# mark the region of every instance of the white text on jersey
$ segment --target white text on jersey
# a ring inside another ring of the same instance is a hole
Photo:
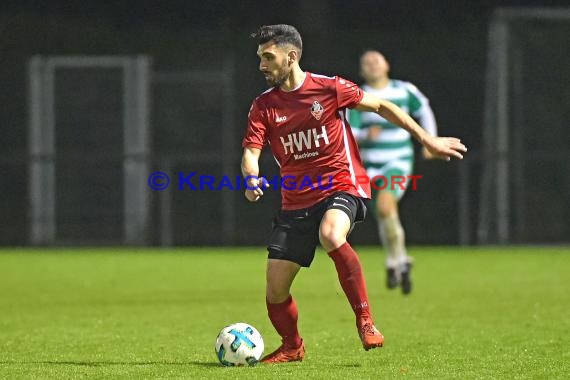
[[[306,149],[311,149],[314,142],[314,147],[320,147],[320,139],[322,139],[325,144],[329,144],[329,141],[325,126],[322,126],[320,135],[318,132],[316,127],[305,131],[301,131],[294,133],[288,134],[286,138],[280,137],[286,155],[295,152],[295,147],[297,152],[302,152]]]

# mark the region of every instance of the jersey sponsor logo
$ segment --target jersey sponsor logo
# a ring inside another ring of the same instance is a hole
[[[323,107],[318,101],[314,101],[312,106],[311,107],[311,113],[315,118],[316,120],[320,120],[321,117],[324,112],[324,108]]]
[[[275,120],[276,124],[277,123],[283,122],[287,120],[287,116],[277,116]]]
[[[288,134],[285,138],[281,136],[280,139],[282,143],[285,154],[301,153],[307,150],[321,147],[321,142],[328,146],[329,141],[325,126],[321,126],[320,134],[316,127],[305,131],[301,131]]]
[[[295,154],[294,156],[295,160],[297,160],[309,158],[314,157],[319,155],[319,153],[318,151],[315,151],[311,152],[307,152],[300,154]]]

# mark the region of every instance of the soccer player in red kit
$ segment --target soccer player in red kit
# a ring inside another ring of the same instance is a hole
[[[433,155],[448,160],[452,157],[461,158],[466,149],[457,138],[431,137],[409,116],[392,103],[374,97],[364,92],[352,82],[338,77],[329,77],[303,71],[299,65],[302,52],[302,38],[294,27],[287,25],[262,26],[253,36],[258,42],[259,68],[271,88],[254,100],[249,114],[248,127],[243,140],[242,174],[249,179],[245,197],[255,203],[263,194],[259,173],[258,161],[263,147],[268,143],[279,166],[282,178],[282,206],[273,223],[273,229],[268,245],[266,300],[269,318],[282,340],[282,346],[261,360],[266,363],[278,363],[303,360],[305,348],[297,327],[298,312],[296,304],[290,293],[290,287],[300,268],[310,266],[319,242],[334,262],[341,285],[356,316],[356,324],[364,350],[383,346],[384,338],[375,326],[372,318],[362,269],[358,256],[346,239],[355,224],[364,220],[366,208],[361,198],[370,198],[370,185],[368,181],[361,181],[365,174],[356,143],[346,118],[346,108],[355,108],[361,111],[376,112],[384,118],[408,131]],[[324,186],[325,178],[333,178],[332,182]]]

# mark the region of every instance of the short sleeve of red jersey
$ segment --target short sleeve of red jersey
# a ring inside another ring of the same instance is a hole
[[[354,83],[350,81],[340,77],[336,77],[335,83],[336,91],[337,96],[338,108],[355,108],[361,101],[363,97],[363,91]]]
[[[244,137],[242,143],[242,147],[252,147],[262,149],[265,144],[267,140],[266,134],[267,132],[267,126],[263,114],[258,105],[256,101],[254,101],[249,112],[248,117],[248,126]]]

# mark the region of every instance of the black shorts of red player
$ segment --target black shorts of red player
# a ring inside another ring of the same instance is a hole
[[[345,192],[339,192],[334,194],[313,206],[304,209],[288,211],[280,210],[273,221],[273,228],[267,249],[269,253],[267,258],[292,261],[303,267],[309,267],[314,258],[316,248],[319,243],[319,228],[323,217],[326,211],[332,209],[339,209],[347,214],[351,223],[349,235],[356,223],[364,221],[366,213],[366,205],[362,199]]]

